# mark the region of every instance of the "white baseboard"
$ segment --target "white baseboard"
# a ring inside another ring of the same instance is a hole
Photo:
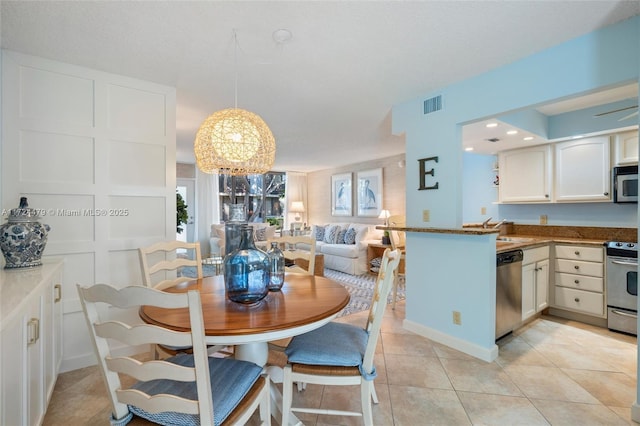
[[[494,344],[491,348],[486,348],[459,338],[448,335],[441,332],[409,320],[403,320],[403,327],[408,330],[434,341],[445,345],[486,362],[492,362],[498,357],[498,346]]]

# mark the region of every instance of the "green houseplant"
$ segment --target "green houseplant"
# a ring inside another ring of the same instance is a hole
[[[182,197],[180,193],[176,193],[176,201],[177,221],[176,219],[177,227],[177,233],[182,233],[183,229],[182,224],[186,224],[188,220],[187,206]]]

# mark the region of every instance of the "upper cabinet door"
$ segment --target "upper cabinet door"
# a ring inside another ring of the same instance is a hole
[[[637,164],[639,157],[639,135],[638,131],[632,131],[615,135],[615,146],[614,150],[615,154],[615,166],[624,165]]]
[[[536,202],[551,202],[550,186],[551,168],[550,170],[551,150],[549,145],[541,145],[529,148],[507,151],[499,153],[499,170],[500,174],[499,197],[501,203]]]
[[[583,201],[587,202],[602,201],[611,201],[610,178],[610,149],[609,136],[595,137],[559,143],[555,144],[555,202],[574,202]]]

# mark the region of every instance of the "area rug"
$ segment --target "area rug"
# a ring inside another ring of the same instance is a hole
[[[367,310],[369,309],[373,293],[373,289],[376,279],[376,275],[366,274],[357,276],[325,268],[324,273],[325,277],[337,282],[345,287],[350,295],[350,303],[339,313],[339,317]],[[194,267],[183,267],[179,275],[195,278],[196,272]],[[215,274],[215,270],[213,266],[209,265],[203,265],[203,276],[211,276]],[[404,286],[399,286],[398,291],[398,300],[405,300]],[[393,293],[391,291],[387,299],[388,304],[392,303]]]
[[[349,304],[340,312],[339,317],[367,310],[369,309],[373,293],[373,288],[375,284],[376,276],[367,274],[356,276],[325,268],[324,273],[326,277],[339,283],[345,287],[350,294],[351,298]],[[405,295],[404,287],[398,286],[398,300],[405,300]],[[393,292],[391,291],[387,299],[388,304],[392,303],[393,299]]]

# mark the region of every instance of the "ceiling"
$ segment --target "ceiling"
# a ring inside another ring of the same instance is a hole
[[[270,127],[278,144],[274,170],[314,171],[405,153],[404,137],[391,135],[391,106],[517,60],[580,35],[640,14],[639,1],[384,1],[296,1],[219,2],[215,1],[1,1],[1,44],[3,48],[176,87],[177,91],[177,160],[193,162],[193,140],[200,123],[212,112],[237,105],[260,115]],[[289,41],[274,40],[273,32],[285,28],[293,35]]]

